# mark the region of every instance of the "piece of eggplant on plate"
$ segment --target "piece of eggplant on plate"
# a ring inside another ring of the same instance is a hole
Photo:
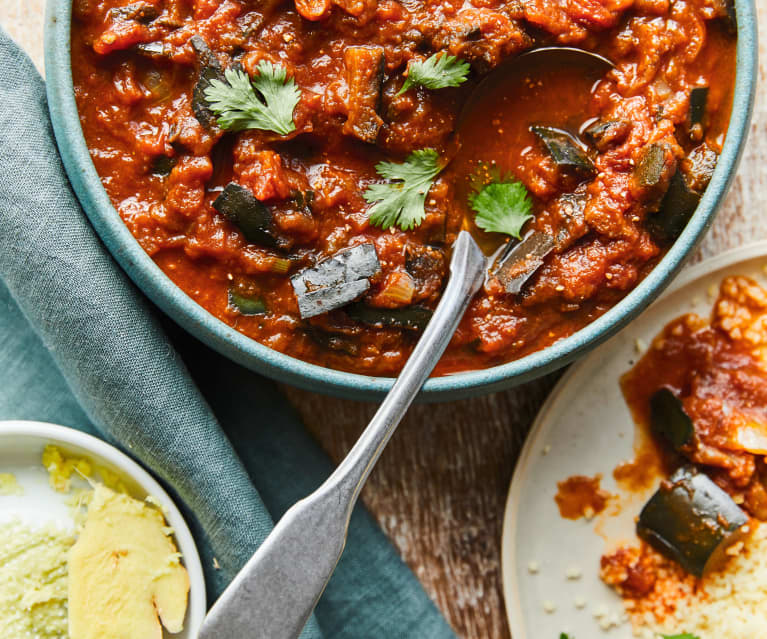
[[[712,481],[709,477],[692,466],[683,466],[669,479],[663,481],[659,489],[641,510],[637,526],[638,535],[661,552],[677,562],[690,573],[698,577],[722,567],[728,558],[727,550],[747,534],[749,518],[727,493]]]

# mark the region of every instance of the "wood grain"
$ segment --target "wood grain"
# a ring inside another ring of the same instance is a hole
[[[501,591],[500,540],[502,518],[510,478],[524,438],[536,413],[559,375],[555,374],[509,391],[460,402],[415,406],[404,421],[373,474],[363,494],[364,501],[457,632],[463,639],[509,639],[509,633]],[[764,89],[767,76],[767,45],[760,49],[760,84],[749,141],[733,186],[719,215],[691,262],[767,237],[767,161],[767,96]],[[285,391],[301,413],[308,427],[335,460],[341,459],[375,411],[375,405],[334,399],[287,387]],[[0,22],[29,52],[41,68],[42,64],[41,28],[43,0],[6,0],[0,3]],[[757,0],[761,32],[767,34],[767,0]]]

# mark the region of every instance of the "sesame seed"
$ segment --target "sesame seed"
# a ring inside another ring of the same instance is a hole
[[[538,562],[533,560],[529,562],[527,567],[530,574],[536,574],[540,571],[540,566]]]
[[[543,602],[543,607],[544,611],[548,614],[552,614],[556,611],[556,607],[555,603],[549,600]]]
[[[580,610],[585,608],[587,604],[586,600],[582,597],[576,597],[574,600],[574,604],[575,608]]]
[[[542,452],[543,453],[541,454],[546,455],[551,451],[551,446],[548,444],[547,444],[543,447]]]

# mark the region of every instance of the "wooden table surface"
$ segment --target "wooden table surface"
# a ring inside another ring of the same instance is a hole
[[[500,537],[505,500],[514,465],[532,420],[559,375],[555,374],[508,391],[466,401],[413,407],[382,457],[363,494],[364,501],[461,638],[470,639],[508,639],[509,633],[501,590]],[[767,212],[761,207],[767,199],[767,94],[767,45],[760,49],[760,84],[750,136],[735,182],[710,232],[704,239],[692,262],[767,236]],[[343,457],[374,412],[375,405],[329,398],[291,388],[283,389],[300,411],[307,426],[336,461]],[[3,0],[0,4],[0,24],[29,51],[38,66],[42,67],[42,0]],[[767,0],[757,0],[761,30],[767,34]]]

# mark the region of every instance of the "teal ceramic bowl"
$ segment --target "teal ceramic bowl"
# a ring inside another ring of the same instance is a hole
[[[47,89],[55,135],[69,178],[93,226],[120,265],[151,300],[184,328],[208,345],[238,363],[277,380],[310,390],[353,399],[378,399],[391,388],[394,380],[342,372],[307,363],[275,351],[246,337],[213,316],[192,300],[169,279],[143,250],[124,224],[108,198],[92,163],[82,132],[74,96],[70,63],[71,0],[48,0],[45,31]],[[693,217],[667,254],[646,278],[616,306],[581,330],[545,349],[510,363],[486,369],[429,379],[421,395],[422,400],[453,400],[504,389],[528,381],[564,366],[615,333],[633,319],[657,297],[679,270],[709,226],[733,179],[749,127],[757,76],[757,22],[753,0],[735,0],[738,19],[737,73],[732,114],[724,148],[711,181]]]

